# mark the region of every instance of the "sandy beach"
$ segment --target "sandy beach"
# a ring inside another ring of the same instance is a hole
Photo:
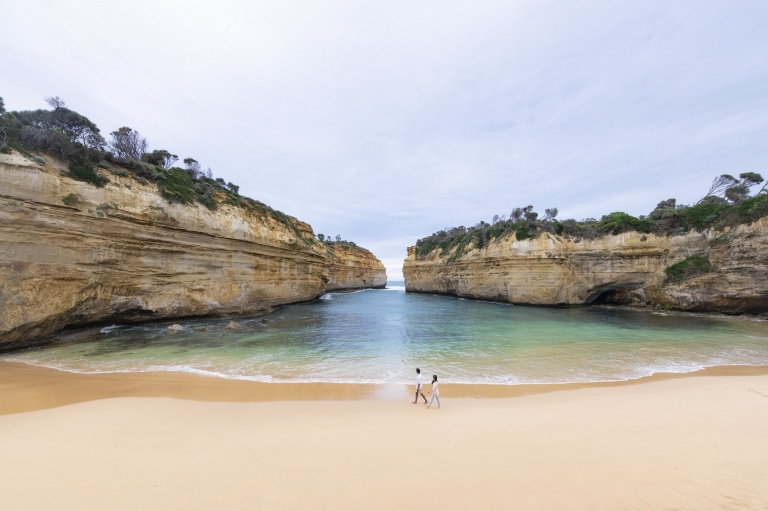
[[[385,392],[335,390],[335,395],[316,389],[301,392],[274,384],[269,392],[242,381],[242,394],[226,401],[215,399],[223,380],[199,377],[196,392],[183,375],[167,375],[171,395],[183,388],[195,395],[168,397],[119,397],[121,385],[108,383],[120,375],[94,375],[77,384],[78,376],[16,364],[2,364],[0,433],[0,505],[3,510],[206,509],[767,509],[768,497],[768,379],[764,368],[713,369],[693,376],[650,379],[638,384],[574,387],[507,397],[454,397],[446,384],[441,411],[410,404],[408,389]],[[100,381],[113,390],[113,396],[95,396],[62,406],[37,404],[35,411],[11,413],[26,386],[26,399],[33,402],[53,377],[61,394],[80,394]],[[141,376],[131,375],[148,383],[139,395],[158,383]],[[18,381],[23,371],[27,382]]]

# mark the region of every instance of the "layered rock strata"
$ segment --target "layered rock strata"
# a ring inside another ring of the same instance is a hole
[[[639,305],[658,305],[684,310],[732,313],[760,313],[768,311],[768,219],[764,218],[752,224],[739,226],[724,232],[694,232],[681,236],[664,236],[646,235],[633,232],[593,239],[570,239],[546,233],[533,240],[517,240],[512,236],[496,240],[484,248],[472,250],[450,262],[451,253],[441,255],[439,248],[423,258],[417,258],[415,247],[410,247],[403,268],[406,291],[448,294],[470,298],[504,301],[519,304],[560,306],[602,303]],[[714,271],[677,283],[669,283],[664,271],[667,267],[692,255],[707,255]]]
[[[316,242],[310,225],[293,219],[293,228],[274,215],[224,204],[215,212],[200,205],[167,204],[152,184],[142,184],[128,176],[109,175],[110,183],[102,189],[63,176],[64,166],[51,160],[42,165],[16,154],[0,156],[0,350],[21,347],[44,341],[49,334],[65,327],[97,322],[141,321],[175,317],[258,313],[279,305],[314,299],[329,290],[385,286],[387,278],[383,264],[368,251],[326,245]]]
[[[372,253],[352,247],[338,244],[331,244],[326,251],[328,270],[328,279],[326,283],[326,290],[350,290],[366,288],[385,288],[387,280],[384,266]],[[380,271],[371,271],[375,269]]]

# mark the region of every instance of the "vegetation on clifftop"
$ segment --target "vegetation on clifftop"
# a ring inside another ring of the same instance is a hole
[[[0,153],[9,153],[12,149],[45,165],[45,160],[40,156],[46,154],[68,163],[67,177],[102,187],[110,182],[110,175],[133,179],[143,185],[154,184],[162,196],[170,203],[199,204],[213,211],[225,204],[246,209],[263,216],[271,216],[282,223],[307,244],[314,243],[312,239],[303,237],[292,217],[259,201],[239,195],[239,186],[220,178],[214,178],[210,168],[205,169],[193,158],[183,159],[183,167],[175,166],[178,156],[164,149],[149,150],[149,143],[135,130],[124,126],[110,133],[109,140],[105,139],[96,125],[86,117],[68,108],[59,97],[45,98],[52,110],[16,111],[7,112],[2,98],[0,98]],[[69,205],[77,201],[67,196],[63,201]]]
[[[647,234],[676,235],[713,228],[717,229],[751,222],[768,215],[768,182],[751,197],[751,188],[762,183],[764,179],[757,173],[743,173],[737,178],[727,175],[717,177],[704,197],[694,205],[679,205],[674,198],[660,202],[649,215],[636,217],[623,212],[614,212],[604,216],[599,220],[590,218],[578,221],[574,219],[557,220],[557,208],[546,209],[543,217],[533,211],[533,207],[515,208],[508,216],[494,216],[491,223],[482,221],[468,228],[463,226],[443,229],[416,242],[416,258],[423,258],[438,249],[441,256],[450,255],[448,262],[453,262],[467,251],[476,248],[482,248],[495,239],[514,235],[517,240],[534,239],[542,233],[547,232],[577,241],[632,231]]]
[[[321,234],[316,235],[317,240],[324,244],[329,254],[332,254],[331,248],[336,247],[370,253],[370,251],[357,245],[351,241],[343,240],[340,235],[336,235],[335,238]]]

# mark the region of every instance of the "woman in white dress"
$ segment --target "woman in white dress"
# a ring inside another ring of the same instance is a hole
[[[426,408],[430,408],[433,401],[436,399],[438,408],[440,408],[438,381],[437,375],[433,375],[432,384],[432,395],[429,404]]]

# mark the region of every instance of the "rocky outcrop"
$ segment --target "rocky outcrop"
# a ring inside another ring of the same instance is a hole
[[[380,287],[386,284],[386,272],[381,262],[364,249],[344,249],[314,241],[311,225],[292,219],[290,225],[272,213],[223,204],[215,212],[199,205],[168,204],[158,193],[154,184],[141,184],[129,176],[109,175],[110,183],[101,189],[63,176],[64,166],[49,158],[42,164],[16,154],[0,156],[0,350],[30,345],[67,326],[106,321],[140,321],[187,316],[249,314],[266,311],[275,306],[313,299],[332,289]]]
[[[686,310],[734,313],[760,313],[768,311],[768,219],[764,218],[752,224],[739,226],[726,232],[692,232],[683,236],[664,236],[646,235],[633,232],[593,239],[570,239],[546,233],[533,240],[517,240],[512,236],[496,240],[484,248],[472,250],[450,262],[451,253],[441,255],[439,248],[422,259],[416,257],[415,247],[410,247],[403,268],[406,291],[449,294],[469,298],[504,301],[519,304],[559,306],[604,303],[638,305],[659,305]],[[678,283],[669,283],[664,272],[665,268],[692,255],[708,255],[713,271]]]
[[[326,254],[329,258],[328,265],[328,280],[326,284],[326,290],[350,290],[366,288],[385,288],[387,280],[384,265],[369,251],[340,244],[333,244],[328,247]]]
[[[721,233],[712,233],[708,238],[710,242],[706,253],[714,271],[679,283],[668,283],[649,290],[650,302],[679,309],[698,311],[717,311],[727,313],[744,313],[759,314],[768,312],[768,218],[763,218],[751,224],[739,226],[727,232]]]

